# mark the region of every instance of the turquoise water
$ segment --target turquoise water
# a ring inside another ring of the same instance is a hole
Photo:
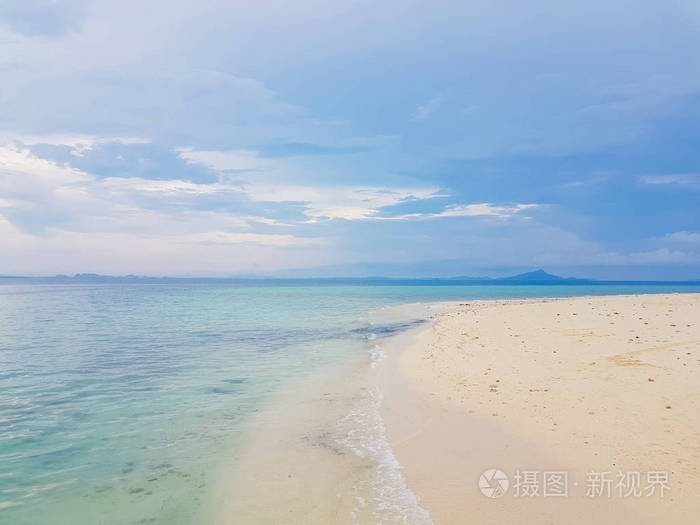
[[[334,285],[306,282],[299,284],[201,282],[146,284],[27,284],[14,282],[0,284],[0,522],[18,524],[81,523],[196,523],[207,502],[218,460],[236,448],[250,416],[286,385],[323,366],[368,351],[367,336],[401,330],[411,319],[377,325],[377,312],[383,307],[405,303],[469,299],[677,292],[700,292],[700,286],[659,284],[550,286],[458,285]]]

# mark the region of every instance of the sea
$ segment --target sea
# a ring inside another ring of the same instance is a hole
[[[446,301],[595,295],[700,292],[700,284],[675,283],[477,284],[471,282],[372,280],[176,280],[100,282],[0,279],[0,524],[205,524],[222,483],[221,464],[234,465],[245,444],[253,442],[261,418],[275,419],[269,405],[281,397],[294,401],[296,386],[320,371],[365,363],[369,369],[381,351],[382,339],[424,323],[434,312],[425,305]],[[429,523],[408,496],[406,507],[379,504],[370,512],[348,514],[348,522]],[[358,453],[362,422],[377,416],[355,408],[336,413],[344,434],[332,444],[339,456]],[[389,495],[404,490],[398,464],[392,475],[382,478]],[[382,450],[386,469],[387,443],[375,443],[364,450]],[[245,472],[261,484],[265,473]],[[375,432],[371,440],[385,439]]]

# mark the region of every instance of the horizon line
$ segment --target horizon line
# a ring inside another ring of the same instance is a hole
[[[542,279],[530,278],[517,279],[535,273],[539,273],[539,270],[501,277],[440,276],[383,276],[379,275],[353,276],[279,276],[253,275],[208,276],[144,275],[131,274],[119,275],[88,273],[41,275],[0,275],[0,279],[53,280],[87,281],[92,280],[177,280],[244,281],[325,281],[349,280],[360,281],[380,280],[393,281],[451,281],[476,283],[481,282],[496,282],[501,281],[536,284],[574,284],[609,283],[700,283],[700,278],[694,279],[603,279],[572,277],[563,277],[545,272],[546,277]]]

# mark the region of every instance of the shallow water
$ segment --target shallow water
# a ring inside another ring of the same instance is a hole
[[[204,513],[217,483],[218,465],[255,432],[254,417],[269,401],[306,376],[330,366],[379,351],[371,339],[410,327],[422,314],[416,309],[400,310],[401,314],[381,315],[388,306],[408,303],[487,298],[561,296],[596,294],[700,291],[699,286],[661,285],[528,286],[330,285],[288,285],[191,282],[151,284],[0,284],[0,522],[19,524],[58,523],[196,523]],[[349,445],[360,452],[367,443],[381,444],[381,421],[366,421],[375,412],[355,406],[337,418]],[[380,483],[387,494],[402,489],[393,469],[387,468],[388,477]],[[378,450],[376,463],[391,462],[390,451]],[[352,431],[369,433],[379,433],[370,440]],[[381,402],[379,397],[367,396],[369,404]]]

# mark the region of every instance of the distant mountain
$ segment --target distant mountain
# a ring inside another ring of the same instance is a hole
[[[499,280],[510,281],[544,282],[575,281],[585,280],[586,279],[566,278],[548,273],[541,269],[534,271],[528,272],[512,276],[499,279]]]
[[[278,275],[235,275],[227,277],[188,277],[148,276],[132,275],[114,276],[91,273],[80,273],[72,276],[60,274],[54,276],[34,277],[0,275],[0,280],[11,279],[35,283],[59,283],[63,284],[78,283],[96,284],[101,283],[120,284],[158,283],[177,282],[189,283],[206,282],[225,282],[232,283],[263,282],[283,284],[291,284],[298,282],[366,284],[429,284],[434,285],[467,284],[497,285],[510,284],[570,284],[574,285],[604,283],[635,283],[642,284],[651,282],[689,284],[700,284],[700,279],[681,281],[618,281],[556,276],[540,269],[538,270],[505,277],[479,277],[463,275],[450,277],[380,276],[362,276],[330,275],[324,276],[300,275],[292,277],[285,277]]]
[[[469,281],[488,281],[493,279],[494,278],[487,277],[481,276],[483,277],[465,276],[455,276],[453,277],[449,277],[448,280]]]

